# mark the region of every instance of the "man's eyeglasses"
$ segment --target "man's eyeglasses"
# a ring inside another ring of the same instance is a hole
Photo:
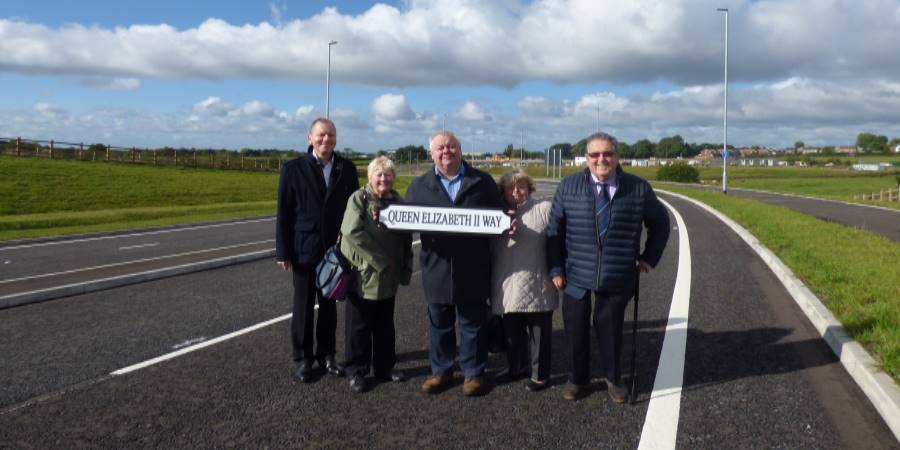
[[[598,159],[601,157],[607,158],[611,158],[615,156],[617,154],[613,151],[605,151],[603,152],[595,152],[587,153],[587,157],[591,158],[592,159]]]

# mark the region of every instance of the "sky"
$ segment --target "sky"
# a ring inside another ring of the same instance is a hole
[[[599,129],[629,143],[646,138],[654,141],[678,134],[689,142],[723,142],[725,15],[716,8],[728,8],[728,143],[738,146],[792,147],[797,140],[810,146],[853,145],[860,131],[900,138],[900,0],[489,0],[402,0],[385,2],[296,0],[82,1],[3,0],[0,18],[0,136],[145,148],[161,147],[305,149],[308,124],[326,113],[326,80],[330,40],[331,68],[330,116],[338,128],[338,147],[368,152],[408,145],[426,145],[429,135],[444,128],[459,135],[464,152],[499,152],[509,144],[537,151],[559,142],[574,143]]]

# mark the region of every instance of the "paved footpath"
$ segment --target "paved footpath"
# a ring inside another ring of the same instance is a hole
[[[561,314],[554,315],[552,388],[531,394],[518,382],[494,386],[484,398],[464,398],[460,383],[442,394],[426,397],[418,388],[428,373],[427,332],[419,271],[398,295],[396,313],[399,365],[411,378],[408,382],[379,384],[362,396],[351,392],[345,379],[324,377],[305,385],[292,380],[286,314],[290,309],[290,276],[275,269],[273,261],[259,261],[153,281],[0,311],[0,448],[155,448],[210,447],[547,448],[630,448],[656,445],[667,448],[900,448],[896,439],[774,277],[739,238],[704,211],[682,200],[662,195],[683,217],[685,225],[674,232],[660,266],[642,280],[638,332],[637,403],[633,406],[613,405],[601,390],[576,403],[561,399],[566,378]],[[219,343],[115,377],[111,372],[273,319],[272,323]],[[684,313],[671,306],[683,248],[690,251],[688,304]],[[685,342],[682,378],[672,376],[673,368],[662,353],[665,342]],[[648,410],[677,397],[681,405],[647,424]],[[491,355],[489,375],[502,368],[503,355]],[[632,339],[626,334],[624,355],[627,364]],[[338,347],[343,348],[343,326],[339,322]],[[660,382],[683,378],[676,386]],[[664,429],[671,420],[676,429]]]

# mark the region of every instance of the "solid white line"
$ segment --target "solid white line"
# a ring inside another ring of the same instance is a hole
[[[20,297],[44,292],[64,289],[105,282],[142,275],[150,275],[156,273],[180,269],[193,266],[200,264],[211,263],[241,257],[263,254],[273,251],[275,249],[264,250],[236,255],[232,255],[213,259],[189,263],[141,272],[126,274],[99,279],[91,280],[46,288],[0,296],[0,301],[15,297]]]
[[[142,244],[127,246],[119,247],[119,251],[125,250],[140,249],[138,248],[154,247],[159,245],[159,242],[154,242],[152,243]]]
[[[275,318],[219,337],[166,354],[140,363],[116,370],[109,374],[113,376],[119,376],[163,362],[188,353],[210,346],[259,329],[275,323],[289,319],[293,315],[289,313]]]
[[[42,278],[59,275],[75,273],[105,268],[115,267],[130,264],[160,260],[190,255],[234,248],[271,242],[274,242],[273,238],[268,240],[258,241],[238,244],[194,251],[161,256],[157,257],[153,257],[95,266],[51,273],[42,274],[5,280],[0,280],[0,284],[26,280]]]
[[[678,267],[671,305],[662,350],[653,388],[639,443],[639,449],[674,449],[676,445],[685,358],[690,297],[691,277],[691,260],[689,239],[686,226],[680,214],[668,202],[660,200],[671,211],[676,220],[679,234]]]
[[[0,252],[10,250],[69,244],[102,240],[116,239],[129,237],[146,236],[204,229],[222,227],[275,220],[274,216],[267,218],[249,220],[233,222],[204,225],[188,227],[126,234],[103,236],[44,242],[31,244],[25,244],[7,247],[0,247]]]

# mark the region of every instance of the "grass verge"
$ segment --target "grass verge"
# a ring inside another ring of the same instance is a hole
[[[900,263],[900,244],[878,235],[843,225],[827,222],[784,208],[746,199],[685,187],[678,187],[667,184],[664,189],[682,194],[704,202],[742,225],[778,256],[825,304],[845,327],[850,335],[868,349],[884,371],[896,380],[900,380]]]

